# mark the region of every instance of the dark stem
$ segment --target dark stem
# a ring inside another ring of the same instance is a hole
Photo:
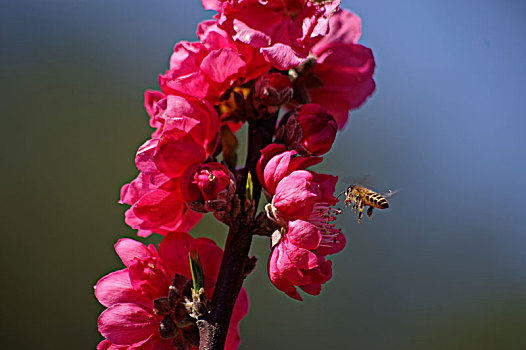
[[[214,292],[211,310],[208,320],[203,322],[199,327],[201,332],[200,349],[213,350],[219,350],[224,348],[225,343],[231,317],[235,303],[252,260],[248,256],[252,239],[252,232],[255,227],[255,221],[254,214],[260,199],[262,187],[257,177],[256,168],[257,162],[260,156],[260,150],[271,143],[276,120],[276,115],[270,118],[249,122],[248,145],[248,153],[242,179],[237,189],[237,194],[241,202],[242,210],[240,214],[230,226],[225,246],[224,254]],[[245,187],[248,171],[252,174],[254,206],[245,207]]]
[[[277,116],[277,114],[269,118],[250,123],[248,137],[249,143],[245,169],[248,169],[251,173],[253,184],[253,196],[256,210],[261,196],[261,191],[262,187],[257,176],[256,167],[261,154],[261,149],[262,149],[272,142]],[[247,172],[245,171],[242,183],[246,184]],[[244,198],[245,193],[243,189],[242,193]]]

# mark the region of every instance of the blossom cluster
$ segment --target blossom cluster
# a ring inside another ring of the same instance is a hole
[[[195,324],[185,311],[184,297],[190,298],[191,273],[188,263],[188,253],[197,252],[202,258],[202,268],[206,271],[204,285],[205,292],[208,298],[212,297],[223,252],[213,241],[205,238],[194,239],[188,233],[172,232],[165,237],[157,250],[153,245],[147,246],[131,239],[121,239],[116,243],[115,249],[126,268],[111,273],[100,279],[95,287],[95,294],[99,301],[107,308],[99,317],[99,330],[105,338],[99,345],[98,349],[174,349],[197,349],[199,337]],[[237,349],[240,343],[239,322],[248,313],[248,297],[246,291],[242,289],[235,305],[226,342],[226,349]],[[167,297],[174,299],[169,306],[165,306]]]
[[[217,12],[213,19],[198,24],[196,42],[181,41],[175,45],[167,71],[158,77],[160,91],[145,91],[145,106],[153,132],[136,153],[135,161],[139,174],[134,180],[122,187],[120,203],[131,205],[125,214],[125,222],[143,238],[155,233],[164,236],[158,249],[128,239],[117,242],[116,249],[126,268],[103,277],[97,284],[96,296],[107,309],[99,317],[99,329],[105,340],[99,344],[99,349],[162,349],[197,348],[199,339],[195,323],[181,307],[187,298],[189,281],[188,253],[196,252],[202,256],[206,297],[212,297],[223,251],[210,240],[192,238],[188,233],[207,212],[212,212],[218,220],[229,223],[223,218],[236,215],[235,202],[246,187],[243,169],[236,168],[236,134],[243,124],[273,119],[271,143],[257,150],[254,178],[261,186],[268,200],[266,215],[274,228],[268,267],[270,282],[291,297],[301,300],[297,287],[309,294],[319,294],[322,285],[332,277],[332,265],[326,256],[341,251],[345,245],[345,236],[334,224],[338,212],[334,195],[337,177],[307,169],[321,162],[322,156],[330,150],[338,132],[347,122],[349,111],[360,106],[375,90],[373,75],[375,65],[372,50],[357,43],[361,33],[361,21],[354,13],[339,9],[340,0],[202,0],[203,8]],[[237,349],[239,342],[238,323],[248,310],[248,300],[244,290],[239,294],[231,320],[226,349]]]

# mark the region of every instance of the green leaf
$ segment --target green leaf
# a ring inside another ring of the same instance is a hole
[[[198,291],[202,288],[204,288],[204,275],[202,267],[197,251],[194,251],[194,257],[189,251],[189,259],[192,278],[194,291]]]
[[[248,173],[246,185],[246,191],[245,196],[248,201],[252,202],[253,198],[253,186],[252,177],[250,171]]]

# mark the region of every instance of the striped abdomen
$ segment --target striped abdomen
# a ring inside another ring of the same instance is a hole
[[[389,205],[386,199],[386,198],[381,195],[371,191],[367,192],[364,196],[365,201],[364,202],[365,206],[369,206],[380,209],[385,209],[389,207]]]

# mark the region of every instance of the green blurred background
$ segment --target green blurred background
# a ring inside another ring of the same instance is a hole
[[[319,297],[308,297],[300,304],[273,288],[266,275],[268,240],[256,236],[252,251],[261,261],[246,282],[251,301],[251,311],[241,324],[242,349],[526,349],[526,235],[525,222],[526,79],[525,4],[521,1],[373,1],[343,1],[343,7],[355,10],[363,19],[363,43],[373,48],[377,62],[377,92],[351,119],[319,169],[349,179],[371,174],[374,189],[402,188],[391,201],[391,208],[358,226],[355,216],[346,211],[339,220],[349,239],[346,250],[334,257],[334,275]],[[144,89],[156,87],[157,74],[165,71],[173,45],[180,40],[195,40],[195,25],[213,14],[203,11],[199,0],[27,1],[3,0],[0,5],[2,94],[1,143],[1,202],[2,244],[0,349],[93,349],[100,339],[95,325],[102,308],[93,296],[93,286],[102,275],[122,267],[112,248],[119,237],[134,237],[134,232],[123,223],[124,206],[117,205],[120,186],[135,177],[134,152],[150,133],[142,105]],[[194,229],[195,235],[212,237],[222,246],[225,229],[208,217]],[[340,181],[337,190],[343,190],[349,180]]]

